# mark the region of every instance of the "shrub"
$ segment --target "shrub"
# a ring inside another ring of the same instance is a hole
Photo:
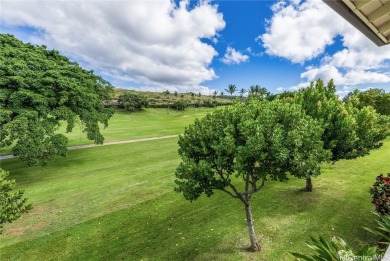
[[[377,221],[376,219],[377,227],[374,229],[372,229],[364,227],[364,229],[365,229],[375,235],[381,237],[381,241],[379,243],[386,245],[390,245],[390,216],[388,215],[382,215],[376,214],[378,217]]]
[[[23,191],[19,191],[13,192],[15,185],[15,180],[8,180],[7,178],[10,173],[0,168],[0,235],[3,231],[3,227],[5,223],[10,223],[17,219],[24,213],[28,212],[32,208],[31,204],[26,203],[27,199],[23,197]]]
[[[136,111],[140,110],[144,107],[148,107],[148,101],[143,97],[133,93],[127,92],[126,93],[120,96],[119,97],[118,102],[120,107],[125,109],[129,111]]]
[[[342,238],[338,237],[333,237],[331,242],[326,241],[325,239],[320,236],[318,240],[311,236],[312,243],[305,243],[308,247],[317,253],[314,255],[306,255],[298,253],[290,253],[299,260],[312,261],[340,261],[349,260],[347,261],[359,260],[363,257],[369,260],[377,260],[376,247],[370,247],[366,246],[355,253]]]
[[[386,177],[382,175],[382,174],[376,177],[376,180],[371,189],[370,187],[370,193],[372,196],[372,202],[375,206],[377,212],[381,215],[389,215],[390,213],[390,198],[389,200],[390,194],[390,173],[388,173]]]
[[[187,102],[185,101],[175,101],[173,105],[173,108],[177,109],[175,110],[180,110],[184,111],[188,106]]]

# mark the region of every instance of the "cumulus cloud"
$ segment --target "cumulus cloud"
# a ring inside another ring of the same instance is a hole
[[[224,63],[227,64],[239,64],[243,62],[247,62],[249,60],[249,56],[241,53],[242,52],[237,51],[233,48],[229,46],[230,47],[227,47],[224,57],[220,60]]]
[[[201,41],[202,37],[215,40],[219,33],[226,25],[222,14],[218,12],[217,6],[201,0],[196,6],[189,7],[189,1],[182,1],[178,4],[168,0],[152,1],[15,1],[4,0],[2,6],[1,24],[9,27],[27,26],[39,30],[40,34],[28,39],[35,43],[44,44],[83,61],[91,68],[99,68],[103,74],[124,79],[130,80],[136,83],[157,86],[175,85],[180,86],[199,86],[202,82],[216,78],[216,74],[210,65],[217,52],[212,46]]]
[[[320,0],[307,0],[303,2],[297,0],[290,2],[280,1],[271,6],[274,13],[267,26],[266,33],[259,37],[267,54],[284,58],[294,63],[310,63],[300,77],[306,82],[289,88],[296,89],[311,81],[321,78],[325,81],[334,79],[336,85],[352,86],[364,84],[390,83],[390,46],[378,47],[369,40],[359,31],[344,20],[330,8]],[[333,44],[336,36],[341,36],[342,49],[332,54],[325,53],[325,48]],[[315,57],[321,61],[315,65],[310,64]]]
[[[320,0],[308,0],[302,3],[298,1],[293,1],[288,3],[284,1],[277,2],[271,8],[274,12],[273,16],[268,22],[266,29],[266,33],[257,38],[262,42],[267,54],[285,58],[295,63],[302,63],[307,60],[313,59],[324,52],[326,46],[333,43],[334,36],[341,32],[347,24]]]

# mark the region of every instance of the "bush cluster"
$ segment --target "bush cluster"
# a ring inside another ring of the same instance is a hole
[[[382,174],[376,177],[376,180],[372,187],[371,189],[370,187],[370,192],[372,196],[372,202],[375,206],[377,212],[381,215],[389,215],[390,213],[390,172],[389,174],[388,172],[387,177],[382,175]]]

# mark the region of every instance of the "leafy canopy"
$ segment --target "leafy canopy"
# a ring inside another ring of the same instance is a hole
[[[383,89],[368,89],[370,90],[362,91],[356,90],[350,93],[343,99],[345,102],[349,102],[353,104],[357,108],[361,109],[366,106],[370,106],[376,110],[379,114],[384,115],[390,115],[390,93],[386,93]]]
[[[207,115],[186,128],[184,134],[179,137],[179,154],[182,160],[176,172],[176,191],[183,192],[185,198],[192,201],[198,198],[203,192],[210,197],[215,189],[223,191],[247,204],[252,194],[260,189],[268,177],[274,180],[286,181],[288,173],[298,175],[318,175],[320,171],[320,164],[330,156],[324,149],[321,140],[322,130],[314,120],[304,114],[299,105],[278,101],[263,101],[253,100],[247,105],[239,103]]]
[[[123,95],[119,96],[118,102],[119,102],[120,107],[121,107],[129,111],[138,111],[142,109],[144,107],[148,107],[148,102],[146,98],[142,96],[138,95],[134,93],[129,92],[125,92]]]
[[[112,109],[104,108],[102,101],[109,98],[112,87],[109,83],[91,71],[84,70],[76,63],[63,56],[57,50],[47,50],[45,46],[37,46],[27,43],[23,43],[11,35],[0,34],[0,43],[0,149],[11,145],[13,153],[30,166],[40,164],[45,165],[58,155],[65,156],[67,139],[64,135],[54,133],[62,121],[66,121],[68,133],[72,130],[77,119],[81,121],[88,138],[98,144],[102,144],[104,139],[99,130],[99,122],[106,127],[109,119],[115,113]]]
[[[351,104],[342,102],[336,94],[336,87],[331,79],[326,86],[322,80],[318,80],[314,83],[312,82],[309,87],[300,90],[291,98],[285,99],[292,100],[302,106],[306,113],[318,121],[324,130],[324,132],[321,138],[324,143],[324,148],[332,151],[332,160],[336,161],[340,159],[349,159],[368,154],[371,149],[377,148],[381,145],[380,141],[386,137],[386,126],[382,124],[379,116],[371,107],[356,108]]]

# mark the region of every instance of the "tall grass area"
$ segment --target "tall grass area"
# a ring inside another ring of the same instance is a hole
[[[2,161],[0,166],[11,173],[11,177],[17,180],[18,189],[26,189],[25,193],[33,205],[33,210],[5,228],[5,233],[0,236],[0,260],[269,260],[294,260],[288,252],[308,252],[304,242],[309,240],[310,235],[316,236],[320,234],[327,238],[337,235],[342,237],[356,248],[365,244],[375,244],[377,239],[360,227],[373,227],[375,218],[368,191],[378,174],[390,172],[390,138],[386,140],[384,146],[365,157],[354,160],[340,161],[333,165],[325,165],[321,176],[314,180],[314,192],[308,193],[298,191],[304,186],[304,180],[292,178],[286,183],[268,181],[263,190],[253,196],[253,212],[255,227],[262,249],[258,254],[244,251],[249,242],[243,204],[220,192],[209,198],[204,196],[192,203],[185,200],[182,195],[174,192],[174,172],[179,162],[177,138],[168,139],[117,145],[70,151],[68,157],[59,159],[50,166],[27,168],[15,159]]]

